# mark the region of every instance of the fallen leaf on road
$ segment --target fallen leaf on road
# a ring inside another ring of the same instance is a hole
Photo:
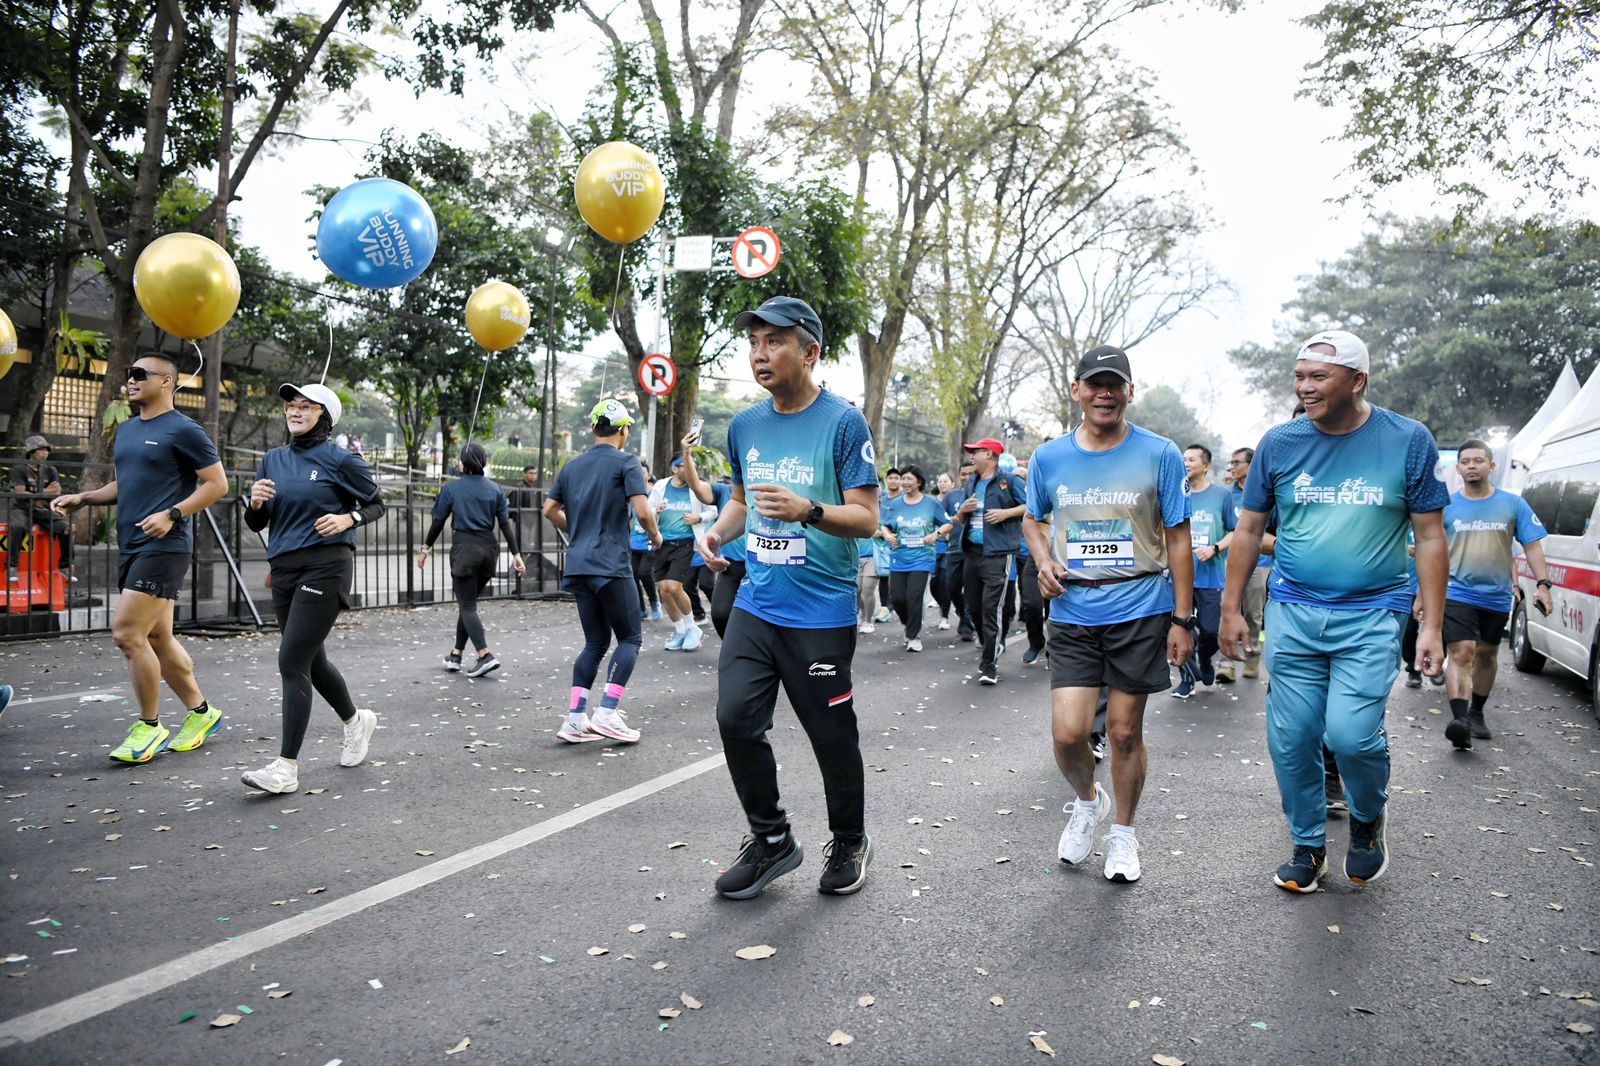
[[[446,1050],[446,1055],[454,1055],[464,1051],[471,1045],[470,1037],[463,1037],[458,1044],[451,1048]]]
[[[1490,826],[1481,825],[1477,827],[1479,831],[1488,832],[1499,834],[1504,834],[1506,830]]]
[[[112,833],[106,835],[104,839],[107,841],[116,841],[121,838],[122,834],[118,833]]]
[[[1012,809],[999,809],[995,812],[1001,816],[1006,816],[1012,814]]]
[[[664,961],[659,961],[652,964],[651,969],[658,972],[667,968],[668,964]]]
[[[414,855],[425,857],[432,856],[434,852],[430,850],[417,850]]]
[[[588,949],[587,954],[594,957],[602,956],[609,953],[609,949],[604,947],[595,946]]]
[[[317,886],[307,890],[307,894],[318,894],[326,891],[327,890],[326,886]]]
[[[1186,1061],[1175,1056],[1158,1053],[1152,1056],[1152,1062],[1159,1066],[1186,1066]]]
[[[317,788],[308,790],[308,794],[313,795],[320,795],[326,793],[327,789],[325,788]]]
[[[1340,931],[1340,926],[1337,924],[1331,924],[1326,927],[1328,931],[1333,934],[1338,934]]]
[[[152,827],[151,832],[163,832],[170,831],[171,826],[159,825],[155,827]]]
[[[667,1007],[658,1010],[658,1017],[671,1020],[679,1017],[683,1013],[680,1009],[673,1007]]]
[[[1509,893],[1507,893],[1496,891],[1491,891],[1489,894],[1493,897],[1502,899],[1509,898]]]
[[[1138,1009],[1142,1005],[1140,1000],[1134,999],[1127,1004],[1127,1009]]]
[[[872,995],[864,995],[858,998],[857,1003],[859,1007],[865,1008],[873,1006],[876,1001]]]
[[[697,1010],[701,1009],[703,1005],[700,1001],[686,993],[680,994],[680,1002],[686,1007],[691,1010]]]
[[[739,949],[735,952],[736,956],[742,960],[751,961],[763,960],[776,955],[776,950],[773,946],[763,944]]]
[[[204,846],[204,850],[218,850],[222,848],[222,845],[213,843],[214,844],[208,844]]]
[[[831,1046],[848,1046],[853,1043],[855,1038],[841,1030],[837,1029],[827,1038],[827,1043]]]
[[[268,993],[269,998],[274,999],[279,999],[286,998],[292,995],[292,990],[275,990]]]
[[[647,926],[643,923],[636,923],[629,926],[628,931],[633,934],[638,934],[646,931]]]
[[[1000,864],[1009,863],[1011,860],[1009,856],[1002,856],[995,859],[995,864]]]
[[[1467,938],[1471,941],[1479,943],[1487,943],[1489,942],[1488,938],[1475,931],[1470,931]]]
[[[1556,903],[1548,903],[1547,905],[1548,909],[1558,912],[1564,911],[1564,905]]]
[[[1029,1036],[1030,1042],[1034,1049],[1052,1058],[1056,1057],[1055,1051],[1042,1037],[1036,1036]]]
[[[687,934],[677,931],[673,931],[668,934],[670,939],[682,940],[687,938]]]
[[[1356,1006],[1352,1006],[1347,1009],[1353,1013],[1367,1015],[1375,1015],[1376,1012],[1367,1008]]]
[[[1566,1024],[1566,1029],[1571,1032],[1582,1035],[1586,1035],[1595,1032],[1595,1027],[1589,1023],[1579,1022],[1575,1022]]]
[[[688,846],[686,842],[680,841],[676,841],[668,845],[668,850],[672,850],[680,848],[684,848]]]
[[[995,995],[990,997],[989,1003],[993,1006],[998,1008],[1004,1005],[1004,1001],[1002,997],[998,995]]]
[[[232,1026],[242,1020],[242,1016],[237,1014],[222,1014],[210,1022],[210,1027],[217,1028],[222,1028]]]

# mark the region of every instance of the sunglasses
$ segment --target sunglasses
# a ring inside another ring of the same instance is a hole
[[[283,405],[285,411],[295,411],[304,412],[321,411],[323,406],[309,401],[298,400],[296,401],[285,401]]]
[[[1243,460],[1231,459],[1226,465],[1230,467],[1243,465],[1247,465],[1247,462]]]
[[[139,366],[131,366],[126,369],[126,381],[144,381],[152,375],[163,377],[172,377],[169,372],[152,371]]]

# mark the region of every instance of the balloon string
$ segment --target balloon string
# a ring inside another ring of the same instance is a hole
[[[321,377],[319,383],[325,384],[326,376],[330,367],[334,344],[334,327],[331,321],[327,322],[329,334],[329,342],[328,351]]]
[[[611,307],[611,324],[614,330],[620,334],[620,325],[621,319],[619,310],[622,294],[621,285],[627,245],[619,246],[619,258],[614,290],[613,301]]]
[[[175,392],[179,389],[188,385],[192,385],[200,372],[204,367],[205,360],[203,352],[195,340],[191,339],[189,342],[196,352],[199,362],[195,371],[191,374],[187,383],[183,383],[175,386]]]
[[[469,424],[469,432],[463,446],[472,441],[475,430],[475,426],[480,404],[488,367],[492,353],[486,350],[483,369],[480,379],[471,420]]]

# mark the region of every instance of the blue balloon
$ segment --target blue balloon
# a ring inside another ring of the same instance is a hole
[[[317,253],[329,270],[341,279],[366,288],[383,289],[403,285],[415,279],[427,268],[437,250],[438,234],[435,218],[426,201],[411,187],[388,178],[368,178],[344,187],[330,200],[321,217],[317,233]]]
[[[1014,473],[1018,464],[1017,458],[1011,452],[1005,452],[998,457],[997,464],[1000,472],[1008,475]]]

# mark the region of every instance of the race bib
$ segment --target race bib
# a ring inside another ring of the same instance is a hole
[[[1123,520],[1097,520],[1082,522],[1069,522],[1064,564],[1071,570],[1132,567],[1137,565],[1130,522]]]
[[[1191,542],[1193,548],[1209,547],[1211,543],[1211,537],[1209,529],[1204,530],[1198,529],[1191,529]]]
[[[803,531],[752,531],[747,536],[747,554],[753,559],[767,566],[805,566],[807,559],[807,541]]]
[[[984,527],[984,513],[982,509],[973,511],[969,517],[969,528],[973,530],[982,530]]]

